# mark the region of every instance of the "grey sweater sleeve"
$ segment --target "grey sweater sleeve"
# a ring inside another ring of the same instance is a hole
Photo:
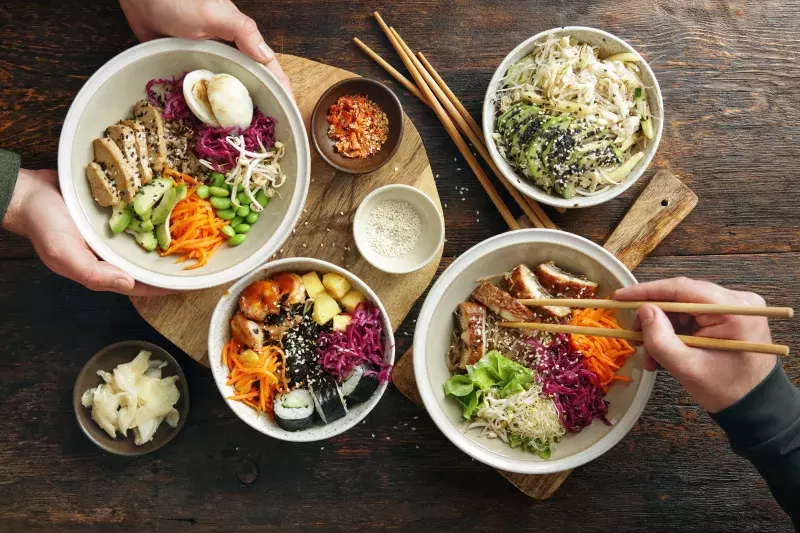
[[[800,391],[790,382],[779,360],[769,375],[758,385],[737,403],[711,416],[727,434],[734,452],[751,461],[765,480],[779,504],[790,516],[795,525],[800,531]]]
[[[2,221],[8,208],[16,183],[20,166],[20,156],[12,152],[5,151],[0,148],[0,222]]]

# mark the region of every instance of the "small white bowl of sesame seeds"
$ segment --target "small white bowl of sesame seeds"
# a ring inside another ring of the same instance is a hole
[[[378,270],[393,274],[403,274],[415,271],[426,265],[434,258],[444,242],[444,220],[440,209],[425,193],[415,187],[399,184],[393,184],[378,188],[366,196],[359,206],[354,216],[353,232],[356,245],[363,258]]]

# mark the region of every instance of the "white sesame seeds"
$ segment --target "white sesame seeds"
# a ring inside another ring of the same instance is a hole
[[[409,202],[388,200],[378,205],[370,214],[366,231],[367,241],[371,248],[384,257],[402,257],[412,250],[420,236],[422,227],[421,219],[416,211]]]

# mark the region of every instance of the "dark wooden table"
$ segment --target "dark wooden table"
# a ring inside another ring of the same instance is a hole
[[[296,445],[270,440],[243,424],[223,403],[208,372],[147,326],[124,296],[90,292],[47,271],[24,240],[3,233],[0,240],[0,531],[289,531],[361,531],[381,528],[402,531],[571,531],[586,530],[787,531],[791,526],[752,467],[729,450],[724,434],[669,376],[660,375],[647,409],[627,438],[600,459],[575,471],[550,501],[531,501],[493,471],[460,452],[443,437],[424,412],[391,387],[365,423],[326,443]],[[276,50],[303,56],[385,81],[389,77],[350,43],[355,35],[400,66],[370,15],[377,8],[415,49],[423,50],[476,118],[489,77],[504,55],[524,38],[556,25],[587,25],[605,29],[631,42],[652,64],[664,94],[666,121],[663,140],[649,173],[665,167],[679,174],[701,199],[696,209],[635,273],[641,281],[684,274],[758,292],[774,304],[800,306],[800,225],[797,163],[800,159],[799,5],[781,2],[579,1],[404,2],[392,7],[375,2],[252,1],[238,1],[241,9],[256,19]],[[114,1],[7,0],[0,4],[0,146],[20,152],[27,168],[55,168],[60,126],[74,95],[98,66],[136,42]],[[174,351],[188,376],[193,406],[184,430],[168,447],[149,456],[129,460],[104,454],[84,437],[74,420],[71,404],[72,385],[84,361],[102,346],[124,339],[147,339]],[[443,267],[475,243],[506,230],[503,223],[434,116],[422,105],[392,83],[424,139],[439,185],[448,231]],[[641,185],[604,206],[552,217],[563,228],[602,243],[636,197]],[[800,350],[799,328],[787,322],[774,322],[774,339]],[[410,346],[417,306],[399,332],[398,354]],[[797,384],[800,365],[793,357],[784,364]]]

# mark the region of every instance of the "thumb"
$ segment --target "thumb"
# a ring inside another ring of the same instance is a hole
[[[241,12],[234,5],[226,6],[212,13],[206,24],[205,32],[212,36],[228,41],[233,41],[239,50],[254,59],[264,64],[268,64],[275,60],[275,53],[265,42],[254,20]]]
[[[79,274],[77,281],[93,291],[110,291],[125,294],[133,290],[135,285],[135,280],[129,275],[109,263],[102,261],[96,261],[87,271]]]
[[[680,367],[690,354],[690,350],[676,335],[671,322],[664,312],[655,305],[645,304],[638,309],[638,316],[644,337],[643,342],[646,353],[668,371]]]

